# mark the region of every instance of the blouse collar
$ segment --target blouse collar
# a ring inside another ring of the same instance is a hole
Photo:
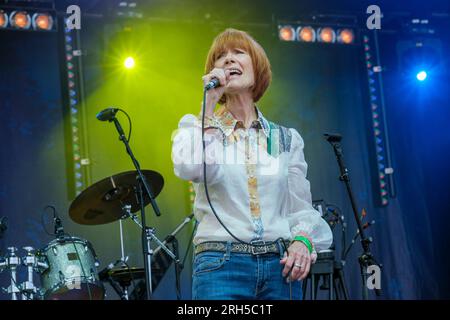
[[[205,120],[205,128],[211,128],[213,127],[221,129],[221,130],[226,137],[230,136],[237,127],[243,127],[243,122],[235,119],[231,113],[225,106],[221,106],[214,114],[213,118],[207,117]],[[255,128],[262,129],[263,132],[268,138],[270,133],[270,126],[268,121],[263,115],[259,109],[255,106],[257,114],[257,119],[252,122],[250,128]]]

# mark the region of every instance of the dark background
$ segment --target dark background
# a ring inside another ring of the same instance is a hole
[[[367,233],[374,238],[373,253],[383,265],[382,286],[384,299],[448,299],[450,260],[447,255],[450,202],[447,182],[450,178],[449,91],[449,3],[445,1],[378,2],[384,14],[379,35],[381,64],[384,68],[383,79],[397,196],[391,199],[387,207],[378,206],[373,191],[373,144],[370,109],[362,47],[279,42],[275,19],[288,20],[319,13],[355,15],[364,27],[365,10],[370,3],[347,1],[342,2],[284,1],[276,4],[270,1],[231,1],[226,4],[207,1],[172,1],[137,2],[149,20],[130,20],[125,23],[133,27],[134,33],[118,34],[130,43],[151,43],[153,60],[147,63],[152,77],[135,87],[144,92],[129,91],[104,62],[114,40],[109,27],[124,24],[112,15],[117,5],[114,1],[78,1],[83,13],[81,39],[85,54],[83,61],[88,137],[93,182],[113,174],[132,169],[131,165],[112,127],[97,121],[94,114],[108,105],[119,105],[130,112],[134,124],[133,142],[142,166],[159,172],[165,177],[165,186],[158,200],[164,216],[156,219],[149,208],[146,213],[162,239],[190,212],[187,183],[174,177],[170,157],[170,134],[183,114],[198,112],[201,91],[200,82],[206,53],[214,36],[227,27],[232,26],[249,31],[265,48],[271,61],[274,75],[273,84],[258,106],[268,119],[299,130],[305,141],[305,152],[314,199],[323,199],[341,208],[348,225],[348,237],[352,236],[356,229],[347,195],[338,177],[338,168],[331,148],[322,137],[323,132],[340,132],[343,136],[343,149],[358,206],[367,210],[369,219],[377,222]],[[118,223],[92,227],[77,225],[68,218],[68,208],[74,197],[70,194],[68,171],[72,161],[67,157],[68,140],[64,138],[67,127],[64,77],[65,67],[61,60],[61,34],[0,30],[0,102],[1,118],[0,135],[3,139],[0,157],[0,216],[9,217],[9,227],[0,243],[2,255],[8,246],[41,248],[52,239],[42,228],[41,217],[45,205],[51,204],[57,207],[67,231],[92,242],[103,267],[120,257]],[[437,38],[440,56],[431,78],[422,86],[410,80],[410,69],[398,47],[403,42]],[[352,299],[361,299],[358,259],[361,249],[357,242],[349,255],[344,271]],[[125,246],[131,265],[142,266],[139,231],[131,221],[125,221]],[[405,29],[399,21],[419,15],[439,22],[433,35],[416,35]],[[155,299],[176,299],[172,267],[155,293]],[[190,299],[190,258],[182,276],[182,298]],[[187,250],[192,225],[179,234],[181,254]],[[9,286],[8,274],[4,271],[0,276],[0,286]],[[71,2],[60,1],[57,6],[62,12]],[[43,222],[51,232],[53,226],[47,215]],[[108,285],[108,300],[118,298]],[[339,244],[340,234],[337,226],[335,234]],[[172,86],[154,85],[171,81]]]

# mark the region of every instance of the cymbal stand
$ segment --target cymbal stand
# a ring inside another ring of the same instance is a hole
[[[127,262],[128,258],[128,256],[125,256],[124,244],[123,231],[123,225],[122,220],[127,218],[131,213],[130,211],[131,209],[131,205],[124,205],[122,208],[124,214],[119,220],[119,230],[120,234],[121,252],[121,259],[119,259],[123,262]]]
[[[150,270],[148,271],[150,278],[148,279],[152,279],[151,273],[152,275],[151,264],[154,253],[162,249],[165,251],[170,258],[174,261],[177,266],[180,262],[178,258],[166,245],[166,241],[162,242],[155,235],[155,228],[144,227],[146,223],[142,224],[137,215],[131,212],[131,205],[124,205],[122,209],[123,213],[121,219],[125,219],[128,217],[136,223],[143,232],[143,235],[145,232],[145,240],[143,239],[146,243],[146,248],[148,248],[148,251],[146,251],[146,257],[148,260],[147,264],[146,264],[144,260],[144,264],[149,266]],[[139,202],[143,204],[143,196],[142,189],[139,183],[137,189],[139,196]],[[151,246],[151,241],[154,240],[158,246],[155,252],[153,250]],[[152,280],[150,280],[150,291],[146,291],[152,293],[153,291],[152,284]],[[123,288],[122,292],[126,293],[126,288],[122,287]],[[125,298],[128,300],[128,293]],[[187,223],[187,221],[184,222]],[[146,280],[147,283],[147,277]]]
[[[163,242],[163,244],[169,243],[175,236],[177,234],[194,218],[194,214],[190,214],[190,215],[184,218],[181,224],[179,224],[173,232],[169,235],[166,238]],[[157,247],[159,248],[156,248],[154,253],[156,254],[161,248],[162,247]]]
[[[154,240],[157,244],[158,246],[154,253],[152,249],[152,254],[156,253],[157,252],[162,249],[163,250],[176,262],[174,263],[179,263],[179,261],[176,257],[165,244],[168,242],[165,239],[162,243],[155,235],[154,237],[154,228],[151,228],[147,227],[147,230],[148,236],[146,240],[149,241]],[[136,215],[128,210],[125,214],[132,219],[139,227],[139,228],[143,229],[143,226]],[[188,222],[189,222],[192,217],[189,217],[187,221],[185,220],[182,225],[181,225],[173,232],[176,233]]]
[[[121,257],[120,261],[126,263],[128,259],[128,256],[125,256],[124,244],[123,233],[123,226],[122,219],[120,219],[119,222],[120,231],[121,251]],[[128,288],[131,283],[132,282],[122,283],[124,282],[119,282],[119,284],[122,290],[121,291],[121,299],[124,300],[129,300],[128,289]],[[129,205],[126,206],[129,208],[128,210],[132,207]],[[111,281],[112,283],[112,279],[110,279]]]

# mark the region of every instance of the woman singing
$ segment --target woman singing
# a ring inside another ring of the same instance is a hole
[[[204,186],[202,132],[202,116],[187,115],[182,118],[173,141],[172,156],[175,174],[182,179],[193,181],[196,194],[194,210],[198,225],[194,239],[194,250],[192,299],[301,299],[301,281],[306,277],[317,256],[315,252],[328,248],[332,242],[332,233],[327,223],[312,206],[309,182],[306,178],[307,168],[303,151],[304,143],[299,133],[294,128],[285,128],[266,119],[255,104],[263,96],[271,81],[271,67],[264,50],[254,39],[245,32],[233,29],[227,29],[216,37],[208,53],[203,80],[204,86],[215,78],[220,84],[206,93],[204,138],[205,143],[206,180],[209,198],[215,212],[211,208]],[[220,108],[214,111],[218,103]]]

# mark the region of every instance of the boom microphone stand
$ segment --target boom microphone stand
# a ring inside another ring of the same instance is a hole
[[[133,153],[123,130],[118,120],[115,115],[121,109],[115,108],[108,108],[97,114],[97,120],[104,121],[114,122],[116,128],[119,134],[119,139],[124,143],[126,150],[129,155],[138,174],[137,177],[137,183],[136,194],[140,205],[142,229],[142,243],[143,251],[147,299],[150,299],[153,293],[152,282],[152,272],[151,267],[153,251],[151,248],[150,241],[154,240],[159,244],[163,243],[156,237],[154,228],[147,227],[145,213],[145,203],[144,198],[146,194],[149,198],[151,204],[156,216],[160,216],[160,211],[157,205],[151,189],[146,179],[141,170],[140,165]],[[162,246],[165,251],[173,258],[175,257],[166,246]]]
[[[356,202],[351,187],[349,174],[348,170],[345,166],[343,159],[343,154],[340,142],[342,140],[342,136],[338,134],[331,134],[325,133],[324,135],[326,139],[332,146],[337,160],[340,172],[340,176],[339,179],[344,182],[350,201],[361,239],[361,243],[363,251],[358,260],[360,265],[360,269],[362,281],[362,295],[364,300],[368,300],[367,276],[368,278],[367,268],[372,265],[380,266],[375,259],[370,251],[370,244],[372,239],[366,237],[361,221],[359,217]],[[381,289],[374,289],[378,297],[381,293]]]

